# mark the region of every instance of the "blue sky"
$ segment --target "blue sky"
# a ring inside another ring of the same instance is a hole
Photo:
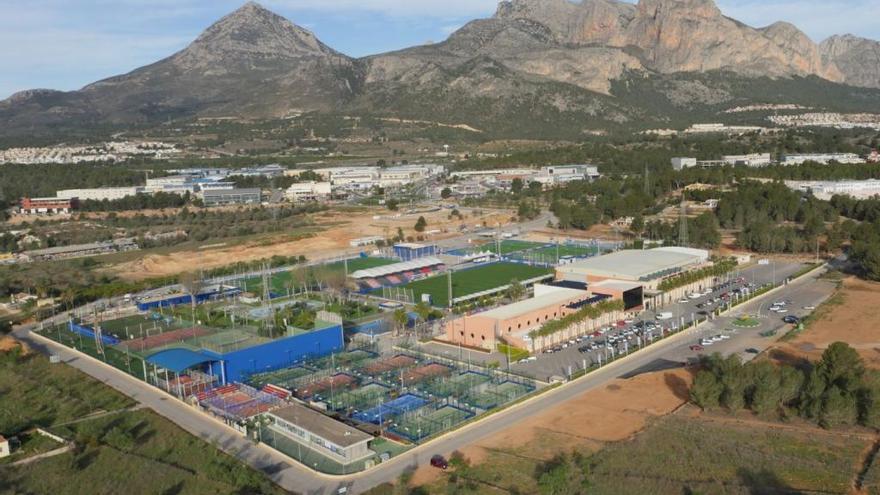
[[[129,71],[167,56],[184,47],[212,22],[240,6],[245,0],[0,0],[0,99],[17,91],[31,88],[76,89],[96,80]],[[471,19],[490,16],[497,5],[497,0],[263,0],[263,5],[316,33],[325,43],[349,55],[360,56],[401,48],[428,41],[439,41]],[[753,26],[763,26],[779,20],[792,21],[816,41],[837,33],[851,33],[880,40],[879,0],[719,0],[725,14]]]

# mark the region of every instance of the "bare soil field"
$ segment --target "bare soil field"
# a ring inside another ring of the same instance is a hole
[[[880,320],[880,283],[864,281],[853,278],[848,278],[843,281],[843,287],[834,299],[840,302],[819,308],[820,314],[816,321],[811,322],[805,330],[790,341],[776,343],[770,356],[782,358],[786,355],[813,360],[818,360],[826,348],[832,343],[838,341],[846,342],[858,351],[868,367],[880,370],[880,333],[876,330]]]
[[[390,212],[384,209],[374,209],[363,213],[353,213],[324,212],[312,215],[311,219],[319,233],[302,237],[283,234],[270,238],[261,238],[253,241],[227,246],[222,242],[214,242],[201,248],[167,254],[147,254],[137,259],[110,266],[106,270],[128,280],[141,280],[149,278],[171,276],[187,271],[211,269],[235,263],[265,259],[277,255],[288,256],[303,255],[310,260],[328,259],[365,250],[351,247],[349,242],[355,238],[378,235],[392,237],[400,227],[408,237],[417,235],[413,228],[419,216],[424,216],[428,223],[428,230],[440,230],[441,232],[431,236],[432,240],[455,236],[460,223],[493,225],[497,223],[505,224],[510,221],[510,212],[484,210],[476,217],[469,211],[462,211],[467,217],[462,221],[448,218],[449,212],[445,210],[424,213],[408,214]]]
[[[603,387],[589,391],[561,405],[551,408],[512,427],[461,450],[472,464],[478,464],[484,460],[489,452],[514,449],[529,444],[530,456],[540,460],[547,460],[561,452],[568,452],[577,447],[596,452],[606,443],[626,440],[644,429],[652,419],[669,414],[687,402],[692,376],[688,370],[679,369],[645,374],[629,379],[617,379]],[[437,478],[441,472],[429,466],[422,466],[415,472],[411,483],[415,486],[428,483]]]

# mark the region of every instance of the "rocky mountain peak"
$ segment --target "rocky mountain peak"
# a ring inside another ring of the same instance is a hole
[[[284,58],[336,54],[333,50],[322,44],[313,33],[295,24],[254,2],[248,2],[235,11],[220,19],[208,28],[188,47],[187,51],[193,51],[199,57],[215,58],[222,55],[235,54],[264,58]]]
[[[715,3],[711,0],[639,0],[637,7],[638,11],[642,15],[650,16],[656,19],[675,16],[684,19],[691,19],[698,18],[709,19],[721,17],[722,13]]]

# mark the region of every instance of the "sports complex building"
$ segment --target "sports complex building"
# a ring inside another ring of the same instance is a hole
[[[654,306],[655,300],[664,294],[658,288],[662,280],[706,266],[709,262],[709,251],[688,248],[665,247],[647,250],[624,250],[597,257],[588,258],[557,266],[553,283],[535,285],[532,298],[483,312],[475,313],[447,321],[445,328],[446,340],[452,343],[491,350],[501,343],[535,351],[530,334],[548,322],[560,319],[585,307],[609,300],[623,301],[622,311],[615,311],[580,326],[583,332],[608,323],[619,316]]]
[[[371,268],[356,271],[350,274],[350,278],[355,281],[361,291],[366,292],[383,287],[402,285],[444,271],[446,267],[445,262],[434,256],[427,256],[397,263]]]

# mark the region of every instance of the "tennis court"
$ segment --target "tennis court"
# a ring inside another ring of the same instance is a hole
[[[413,394],[405,394],[393,400],[361,412],[357,413],[352,416],[356,420],[368,423],[379,424],[396,417],[415,410],[422,407],[428,403],[426,399]]]
[[[461,399],[461,403],[484,410],[488,410],[513,401],[532,392],[535,388],[528,385],[509,381],[506,381],[498,384],[490,384],[490,385],[471,392]]]
[[[436,363],[431,363],[426,365],[411,369],[402,374],[401,381],[404,386],[408,386],[414,384],[419,383],[439,377],[443,377],[452,373],[453,369],[448,366]]]
[[[323,378],[298,388],[294,390],[295,397],[302,399],[307,399],[329,390],[331,394],[335,391],[343,391],[354,386],[357,380],[352,376],[344,373],[340,373],[335,375]]]
[[[286,389],[296,388],[295,387],[299,380],[315,372],[315,370],[300,366],[296,366],[276,371],[251,375],[248,381],[249,384],[257,388],[263,388],[265,385],[270,384],[282,387]]]
[[[439,397],[462,396],[472,389],[487,382],[491,381],[491,377],[486,374],[468,371],[451,377],[447,379],[441,379],[425,386],[424,389],[433,395]]]
[[[453,298],[458,298],[494,289],[508,285],[514,279],[523,281],[552,274],[552,270],[548,268],[516,263],[500,262],[458,271],[452,273],[452,288]],[[430,294],[434,306],[441,307],[448,307],[448,281],[446,275],[441,275],[405,284],[400,287],[410,293],[416,301],[420,301],[423,294]]]
[[[435,410],[422,410],[408,415],[397,421],[392,430],[412,441],[419,442],[434,435],[450,429],[474,416],[472,412],[448,405]]]
[[[368,383],[358,388],[338,394],[327,402],[330,408],[337,411],[344,410],[361,410],[371,408],[377,404],[385,402],[392,389],[388,386],[377,383]]]

